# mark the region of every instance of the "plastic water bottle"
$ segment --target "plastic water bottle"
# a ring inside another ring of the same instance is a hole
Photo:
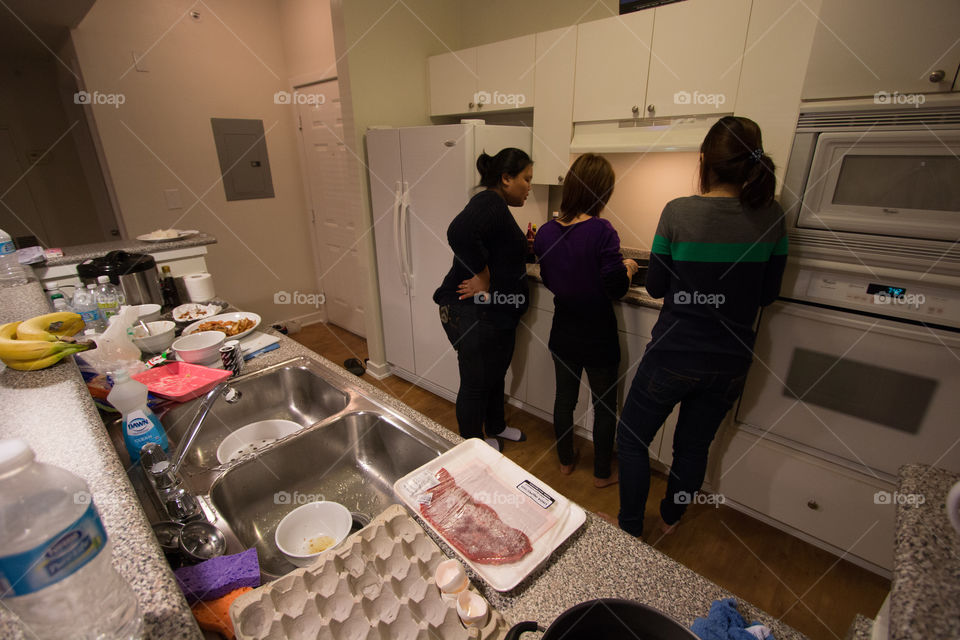
[[[107,326],[109,323],[109,318],[119,314],[121,303],[117,288],[110,281],[108,276],[103,275],[98,277],[98,284],[96,290],[96,302],[98,306],[101,321]]]
[[[141,447],[151,442],[159,445],[165,452],[169,450],[169,441],[159,420],[147,406],[148,389],[144,384],[132,379],[126,370],[119,370],[113,374],[114,384],[106,400],[123,415],[122,427],[125,446],[132,462],[139,461]]]
[[[25,284],[28,280],[27,275],[23,267],[19,262],[16,253],[16,249],[10,235],[6,232],[0,229],[0,284],[10,285],[17,284]]]
[[[0,440],[0,597],[3,605],[16,613],[27,627],[31,638],[56,639],[112,640],[141,638],[143,624],[136,597],[129,585],[113,568],[108,538],[84,480],[61,468],[35,461],[33,451],[24,440]]]
[[[81,315],[87,329],[95,329],[98,333],[103,331],[105,325],[101,320],[98,305],[96,299],[95,284],[90,284],[85,288],[81,287],[77,287],[74,293],[73,302],[72,306],[75,312]]]

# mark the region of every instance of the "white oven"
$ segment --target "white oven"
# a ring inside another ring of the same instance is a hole
[[[960,96],[923,95],[923,104],[893,105],[866,99],[805,103],[801,105],[797,128],[780,198],[788,217],[793,255],[825,257],[832,253],[842,261],[926,269],[941,273],[960,274],[960,150]]]
[[[762,312],[753,363],[736,417],[746,430],[862,472],[892,480],[901,464],[921,461],[960,473],[960,290],[955,279],[915,272],[791,259],[780,300]]]

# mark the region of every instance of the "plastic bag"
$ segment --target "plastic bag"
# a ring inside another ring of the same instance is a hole
[[[89,351],[83,352],[80,358],[82,361],[81,370],[85,369],[96,374],[105,374],[125,368],[131,375],[147,370],[146,365],[140,361],[141,355],[140,349],[131,341],[129,333],[138,316],[137,308],[127,307],[112,319],[104,333],[94,338],[98,348]]]

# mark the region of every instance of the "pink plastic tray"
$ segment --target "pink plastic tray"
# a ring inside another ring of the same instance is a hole
[[[152,394],[179,402],[183,402],[202,395],[231,375],[231,371],[220,369],[214,369],[184,362],[174,362],[134,375],[133,378],[146,385]]]

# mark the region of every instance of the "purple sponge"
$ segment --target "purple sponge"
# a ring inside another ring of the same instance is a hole
[[[251,548],[241,553],[217,557],[192,566],[181,567],[174,572],[180,588],[190,604],[200,601],[214,600],[242,587],[257,588],[260,584],[260,573],[256,548]]]

